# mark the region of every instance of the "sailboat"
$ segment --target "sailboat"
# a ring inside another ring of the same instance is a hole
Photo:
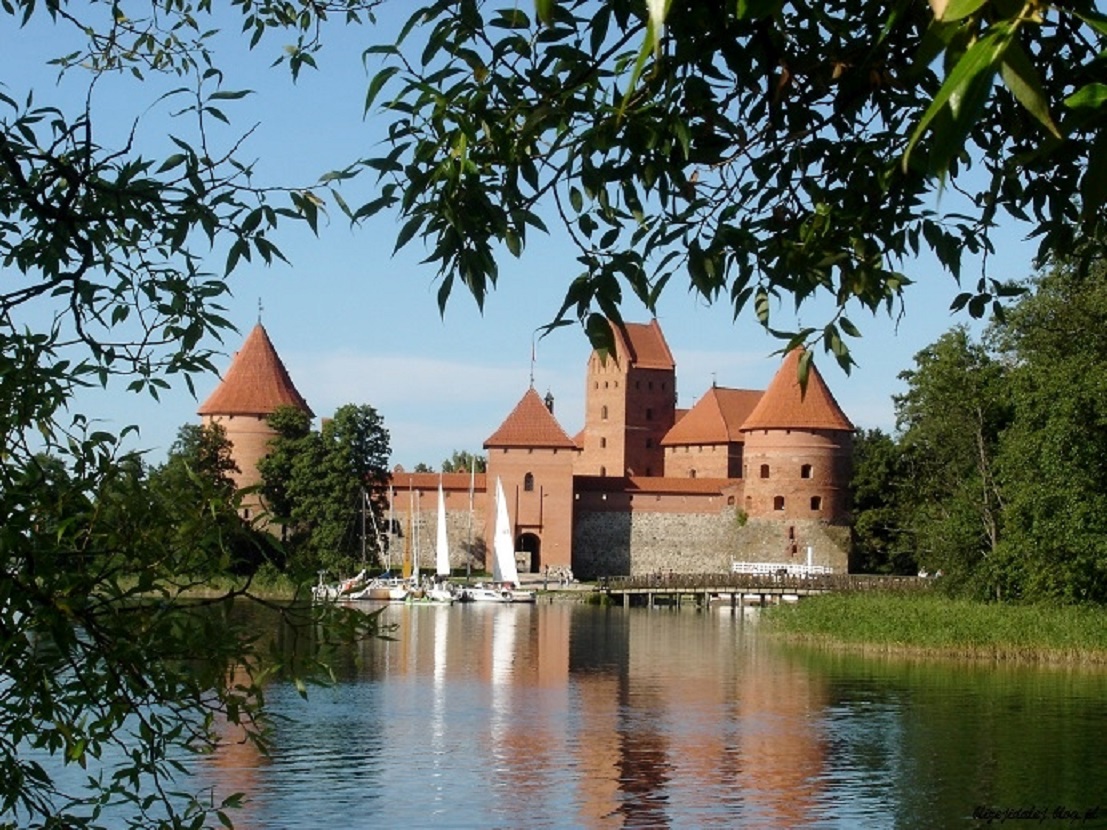
[[[440,481],[438,489],[438,508],[436,542],[436,578],[434,584],[427,588],[425,592],[425,598],[429,601],[439,603],[452,603],[456,597],[449,587],[447,581],[450,574],[449,552],[444,492]]]
[[[495,530],[493,540],[493,583],[490,587],[480,584],[468,589],[473,601],[496,602],[536,602],[535,592],[519,590],[519,576],[515,560],[514,539],[501,480],[497,476],[495,499]]]

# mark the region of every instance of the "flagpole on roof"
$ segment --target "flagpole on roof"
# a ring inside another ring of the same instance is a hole
[[[530,385],[533,389],[534,383],[536,356],[536,344],[537,328],[532,334],[532,345],[530,365]]]

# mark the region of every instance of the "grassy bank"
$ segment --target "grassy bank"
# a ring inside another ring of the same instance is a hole
[[[842,593],[809,598],[795,604],[772,607],[764,617],[769,631],[782,638],[827,646],[877,652],[1057,663],[1093,663],[1107,665],[1107,608],[989,604],[952,599],[932,594],[887,594],[875,593]]]

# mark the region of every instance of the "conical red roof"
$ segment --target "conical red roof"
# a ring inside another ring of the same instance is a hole
[[[558,423],[536,391],[531,387],[497,430],[484,443],[484,448],[501,447],[531,447],[575,449],[578,447]]]
[[[683,417],[678,420],[661,441],[662,446],[675,446],[701,444],[708,445],[734,443],[744,441],[740,429],[763,395],[762,391],[725,388],[713,386]]]
[[[853,431],[854,427],[841,409],[813,363],[809,364],[806,391],[801,390],[798,373],[799,360],[804,350],[798,347],[788,354],[757,405],[742,425],[742,430],[763,429],[812,429]]]
[[[274,348],[263,326],[259,322],[250,333],[237,353],[219,385],[198,410],[198,415],[268,415],[281,405],[294,406],[313,416],[311,409],[295,387],[286,368]]]

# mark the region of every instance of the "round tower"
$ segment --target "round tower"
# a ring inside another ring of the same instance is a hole
[[[750,518],[778,520],[791,523],[810,520],[836,525],[847,525],[849,520],[848,485],[850,480],[853,426],[844,414],[813,364],[809,365],[805,391],[800,385],[798,372],[802,348],[789,353],[759,402],[742,426],[744,441],[743,467],[745,511]]]
[[[291,405],[314,417],[311,409],[295,387],[287,370],[272,344],[260,321],[251,331],[215,390],[197,410],[204,424],[220,424],[232,446],[232,454],[239,471],[235,476],[236,486],[240,489],[259,484],[258,462],[268,453],[269,443],[276,433],[267,424],[267,417],[280,406]],[[259,500],[254,497],[243,503],[244,518],[252,518],[261,506]]]

